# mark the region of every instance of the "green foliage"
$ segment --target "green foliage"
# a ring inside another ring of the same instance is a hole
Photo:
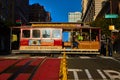
[[[114,24],[116,29],[119,30],[120,30],[120,16],[119,18],[113,19],[113,24]]]
[[[115,25],[115,29],[116,29],[120,30],[120,17],[115,19],[111,19],[101,18],[96,20],[90,23],[90,26],[95,27],[100,27],[101,29],[101,33],[103,34],[110,35],[109,25],[112,25],[110,24]]]

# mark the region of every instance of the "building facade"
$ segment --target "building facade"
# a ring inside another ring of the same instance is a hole
[[[51,21],[51,17],[49,12],[45,11],[44,7],[37,3],[35,4],[33,4],[29,6],[29,22],[50,22]]]
[[[85,14],[87,9],[88,0],[82,0],[82,15],[81,17],[82,19]]]
[[[120,0],[82,0],[82,22],[87,23],[88,23],[101,18],[105,18],[105,14],[116,14],[120,15]]]
[[[21,0],[16,0],[15,3],[16,3],[15,6],[15,18],[16,20],[20,19],[21,20],[23,24],[25,24],[29,22],[28,19],[29,21],[29,0],[23,0],[25,1]]]
[[[68,15],[68,22],[81,22],[81,12],[69,12]]]
[[[83,2],[82,0],[83,4],[82,8],[83,6],[82,15],[82,21],[86,23],[88,23],[95,20],[102,8],[107,0],[83,0]]]
[[[108,0],[102,8],[97,17],[96,16],[96,20],[100,18],[105,18],[105,15],[108,14],[118,14],[116,15],[120,16],[120,0]]]
[[[29,18],[28,14],[29,8],[29,0],[24,0],[24,3],[23,0],[0,0],[0,19],[4,21],[7,21],[13,24],[15,24],[16,20],[20,19],[22,22],[23,23],[28,23],[28,18]]]

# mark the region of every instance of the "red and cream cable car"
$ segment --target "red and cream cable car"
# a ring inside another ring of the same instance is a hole
[[[96,27],[87,27],[81,26],[81,23],[48,23],[50,22],[46,23],[45,22],[41,23],[33,22],[31,26],[23,26],[12,28],[13,33],[14,31],[14,29],[19,29],[20,33],[17,33],[17,35],[20,35],[19,42],[18,50],[12,50],[13,53],[44,53],[42,52],[49,53],[54,53],[61,52],[59,53],[66,51],[68,53],[73,54],[71,53],[82,54],[99,54],[100,48],[101,33],[101,29]],[[76,49],[76,47],[73,47],[73,43],[74,35],[76,36],[78,40],[77,41],[78,45]]]

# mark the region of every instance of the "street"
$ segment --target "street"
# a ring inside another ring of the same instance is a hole
[[[8,58],[0,58],[0,80],[59,80],[59,75],[60,63],[61,59],[54,58],[50,58],[44,57],[45,58],[39,57],[33,57],[19,58],[15,57],[17,58],[11,56],[11,59],[10,57]]]
[[[72,57],[67,55],[66,54],[67,62],[67,68],[68,72],[67,76],[68,74],[67,79],[70,80],[120,80],[120,57],[118,55],[116,56],[111,57],[107,56],[100,56],[102,55],[96,56],[90,56],[84,55],[86,56],[82,55]],[[8,56],[1,56],[1,60],[3,58],[7,60],[10,59],[10,60],[21,59],[27,59],[31,58],[35,59],[39,58],[43,58],[46,56],[41,57],[43,56],[36,56],[20,55],[13,55],[15,56],[10,55]],[[54,58],[58,59],[63,57],[62,55],[60,56],[54,56]],[[1,70],[3,70],[2,68]]]
[[[102,79],[107,80],[120,80],[120,58],[116,58],[104,56],[95,57],[83,56],[78,56],[80,57],[73,58],[69,58],[67,59],[68,73],[68,80],[104,80]]]

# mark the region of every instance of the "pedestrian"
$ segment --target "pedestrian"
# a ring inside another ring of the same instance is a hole
[[[83,37],[79,34],[78,33],[77,40],[79,41],[83,41]]]
[[[108,38],[108,55],[111,56],[112,56],[113,52],[113,47],[112,40],[109,36]]]
[[[105,41],[102,41],[101,44],[101,54],[105,56],[106,56],[106,45]]]
[[[80,43],[78,43],[76,34],[73,34],[73,48],[78,48],[78,44]]]

